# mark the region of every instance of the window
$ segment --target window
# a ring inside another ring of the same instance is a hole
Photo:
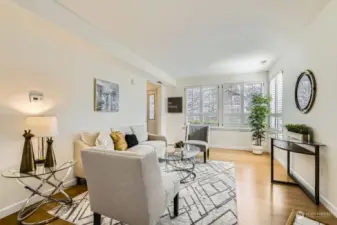
[[[270,105],[271,114],[270,115],[270,128],[278,130],[282,130],[282,121],[283,101],[283,72],[281,72],[277,74],[277,76],[270,81],[270,96],[272,99]]]
[[[151,120],[155,120],[155,95],[153,94],[151,94],[147,97],[149,97],[148,104],[149,109],[148,110],[149,114],[148,112],[149,118],[147,119]]]
[[[224,84],[223,87],[223,127],[248,127],[248,119],[252,105],[252,94],[263,94],[263,83],[258,83],[240,83]]]
[[[199,124],[206,124],[231,128],[247,127],[248,123],[247,122],[251,107],[253,94],[263,93],[263,83],[259,82],[253,82],[251,83],[230,83],[219,86],[207,86],[189,87],[185,89],[186,101],[186,123]]]
[[[193,124],[201,124],[218,125],[218,86],[202,86],[196,87],[186,88],[186,122]]]

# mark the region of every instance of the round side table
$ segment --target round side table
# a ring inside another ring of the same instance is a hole
[[[19,212],[17,218],[20,223],[26,225],[40,225],[48,223],[58,218],[61,215],[56,215],[48,219],[36,222],[26,222],[26,220],[32,216],[41,206],[50,202],[55,202],[60,204],[64,206],[70,206],[74,203],[72,199],[64,190],[64,183],[76,163],[74,160],[72,160],[56,166],[55,167],[47,168],[42,164],[36,166],[36,170],[31,172],[25,173],[20,173],[20,171],[15,169],[6,171],[2,173],[2,177],[16,179],[18,183],[31,192],[30,196],[29,196]],[[38,180],[39,182],[37,186],[33,187],[23,181],[28,178],[32,178]],[[29,205],[29,203],[34,196],[39,196],[44,199],[40,202],[35,204]],[[47,195],[40,190],[45,186],[52,187],[51,191]],[[56,199],[52,196],[59,191],[64,197],[63,199]],[[62,179],[58,179],[55,174],[60,172],[64,170],[64,174]]]

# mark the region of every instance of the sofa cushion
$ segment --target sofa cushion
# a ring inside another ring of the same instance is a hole
[[[138,142],[143,142],[148,140],[148,134],[146,125],[144,124],[145,125],[131,126],[131,128],[132,132],[137,136]]]
[[[134,146],[138,145],[138,143],[139,143],[135,134],[126,134],[125,137],[126,141],[128,145],[128,148],[130,148]]]
[[[91,147],[96,145],[96,140],[99,134],[99,132],[91,133],[87,132],[83,132],[79,135],[81,136],[81,140],[87,145]]]
[[[111,137],[113,140],[115,148],[115,150],[122,151],[126,150],[128,146],[127,147],[127,143],[125,139],[125,135],[121,132],[120,131],[116,131],[111,133]]]
[[[152,146],[155,150],[157,154],[157,155],[159,158],[163,158],[166,150],[166,142],[162,141],[143,141],[145,142],[140,142],[139,145],[150,146]]]
[[[114,144],[109,132],[100,132],[98,136],[97,137],[95,142],[96,146],[100,146],[110,150],[114,150]]]

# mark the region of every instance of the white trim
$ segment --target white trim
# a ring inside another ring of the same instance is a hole
[[[237,150],[252,151],[252,146],[232,146],[218,145],[214,145],[210,144],[209,147],[210,148],[214,148],[226,150]]]
[[[329,200],[320,193],[320,203],[324,205],[336,218],[337,216],[337,207],[332,204]],[[308,190],[312,193],[314,193],[314,187],[307,182],[304,178],[295,171],[292,169],[291,168],[291,172]],[[279,158],[277,157],[273,157],[286,169],[287,169],[286,162]]]
[[[25,199],[21,201],[13,204],[4,208],[0,210],[0,219],[12,214],[19,211],[25,202],[27,200]],[[76,185],[76,179],[73,179],[64,183],[64,186],[68,187]],[[31,201],[29,205],[31,205],[37,202],[42,200],[42,197],[38,196],[35,196]],[[43,193],[46,194],[50,193],[53,189],[52,188],[48,190]]]

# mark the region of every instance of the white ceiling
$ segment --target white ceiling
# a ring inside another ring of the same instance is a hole
[[[270,66],[282,53],[294,36],[302,30],[323,8],[330,0],[94,0],[56,0],[61,4],[99,29],[113,39],[175,78],[194,76],[256,72],[268,70]],[[262,66],[262,60],[269,61]]]

